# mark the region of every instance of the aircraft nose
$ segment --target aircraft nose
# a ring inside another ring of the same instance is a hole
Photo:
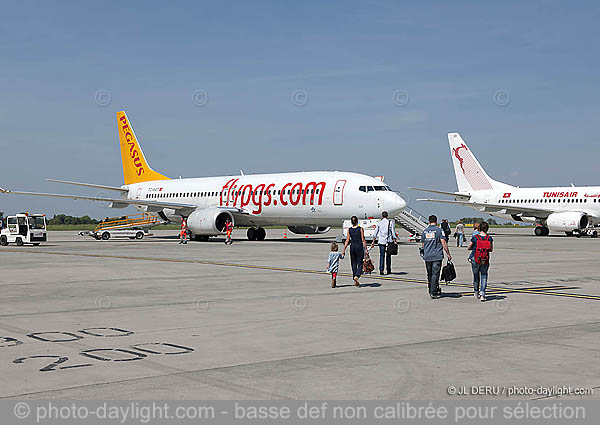
[[[389,213],[393,215],[397,214],[399,212],[406,207],[407,203],[406,202],[401,196],[396,193],[393,193],[391,198],[390,200],[389,209]]]

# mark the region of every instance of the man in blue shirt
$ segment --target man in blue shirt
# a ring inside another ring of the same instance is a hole
[[[448,248],[446,237],[442,229],[437,226],[437,218],[435,215],[429,216],[429,226],[422,232],[422,255],[425,262],[427,273],[429,294],[432,299],[438,299],[441,293],[439,286],[439,281],[443,258],[444,258],[444,251],[450,261],[452,258]]]

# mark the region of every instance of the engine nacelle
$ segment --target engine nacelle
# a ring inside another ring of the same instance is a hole
[[[198,209],[191,213],[187,220],[188,229],[195,235],[218,235],[224,233],[226,220],[229,219],[234,223],[233,215],[228,211],[217,208],[209,208],[205,209]]]
[[[590,222],[589,216],[584,213],[578,212],[554,212],[546,219],[546,224],[549,229],[554,231],[569,232],[585,229]]]
[[[289,226],[288,228],[292,233],[299,234],[320,234],[328,232],[330,229],[330,227],[321,227],[302,225],[304,226]]]

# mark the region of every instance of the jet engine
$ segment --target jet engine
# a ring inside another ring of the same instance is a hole
[[[301,226],[289,226],[288,228],[292,233],[299,234],[322,234],[328,232],[330,229],[330,227],[322,227],[303,225]]]
[[[580,212],[556,212],[549,215],[546,221],[546,224],[549,229],[554,231],[571,232],[585,229],[591,221],[587,214]]]
[[[208,208],[204,209],[198,209],[192,212],[187,219],[187,225],[189,230],[195,235],[218,235],[224,233],[226,220],[229,218],[233,224],[234,222],[233,215],[228,211],[217,208]]]

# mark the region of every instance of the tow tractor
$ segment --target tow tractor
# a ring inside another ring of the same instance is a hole
[[[146,236],[149,236],[148,229],[165,222],[157,217],[145,213],[140,214],[125,216],[118,218],[108,218],[100,222],[93,231],[83,232],[78,233],[82,236],[87,235],[92,237],[97,240],[108,240],[112,238],[117,238],[142,239]]]
[[[10,243],[14,243],[19,246],[26,244],[32,244],[36,246],[43,242],[47,241],[46,218],[44,214],[34,214],[22,213],[11,216],[3,217],[1,221],[0,241],[0,245],[5,246]]]

